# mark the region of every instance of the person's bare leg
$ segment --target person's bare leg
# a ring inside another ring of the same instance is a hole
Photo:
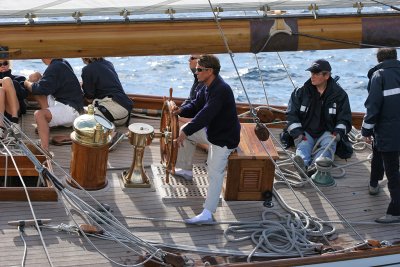
[[[50,132],[49,125],[50,120],[51,122],[52,116],[51,112],[47,109],[40,109],[42,110],[38,110],[34,113],[34,117],[37,125],[39,137],[41,142],[41,146],[44,150],[48,151],[49,147],[49,130]]]
[[[2,85],[5,96],[4,99],[4,107],[5,111],[15,118],[18,118],[18,112],[20,108],[16,92],[11,78],[7,77],[3,78],[3,82]],[[0,113],[2,111],[4,115],[4,110],[0,109]]]
[[[3,127],[4,129],[4,120],[5,104],[5,92],[0,86],[0,112],[1,116],[0,121],[0,127]]]
[[[47,96],[43,95],[34,95],[34,98],[38,103],[41,109],[47,109],[49,107],[48,103]]]

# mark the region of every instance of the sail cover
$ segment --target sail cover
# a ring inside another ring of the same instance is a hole
[[[393,11],[391,7],[398,5],[398,1],[366,1],[344,0],[302,0],[280,1],[228,0],[185,0],[150,0],[142,1],[120,0],[35,0],[1,0],[0,20],[11,19],[37,18],[72,17],[78,16],[82,18],[94,16],[111,17],[115,16],[128,18],[131,16],[140,16],[154,14],[165,16],[177,15],[187,13],[207,12],[211,13],[211,6],[222,13],[227,12],[251,12],[264,13],[268,10],[272,11],[277,10],[284,11],[289,13],[294,11],[306,13],[317,12],[326,12],[330,10],[344,9],[348,12],[368,12],[368,8],[374,7],[375,11],[380,10]]]

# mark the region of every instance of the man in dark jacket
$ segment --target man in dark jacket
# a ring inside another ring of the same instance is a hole
[[[188,97],[184,101],[181,105],[182,106],[187,104],[191,101],[195,99],[198,91],[200,90],[203,85],[203,84],[199,82],[197,77],[196,70],[197,60],[199,59],[200,55],[196,54],[192,54],[189,58],[188,60],[189,62],[189,67],[193,74],[194,78],[194,80]]]
[[[109,61],[101,57],[93,58],[95,57],[89,58],[81,58],[86,65],[82,70],[82,87],[85,99],[88,103],[92,103],[95,107],[95,113],[102,115],[117,126],[128,124],[133,105],[132,101],[125,93],[116,71],[112,63]]]
[[[65,59],[58,59],[46,58],[41,60],[48,66],[42,76],[38,73],[34,73],[40,78],[37,82],[27,81],[24,82],[25,88],[32,92],[39,104],[41,109],[36,111],[34,115],[42,148],[48,151],[49,141],[49,127],[62,126],[70,127],[83,109],[83,94],[78,80],[70,64]],[[35,75],[31,75],[30,78]]]
[[[304,172],[318,157],[322,156],[327,157],[333,160],[337,142],[336,139],[331,145],[329,149],[322,155],[334,136],[339,135],[342,137],[348,133],[351,129],[351,111],[347,93],[343,90],[331,76],[331,67],[328,61],[322,59],[318,59],[306,70],[311,72],[311,78],[305,82],[303,86],[292,93],[288,106],[287,121],[288,119],[288,131],[295,141],[296,151],[295,161]],[[318,150],[313,151],[315,144],[318,144]]]
[[[181,127],[179,135],[176,141],[180,147],[177,162],[176,174],[186,177],[186,179],[192,179],[192,160],[197,143],[204,144],[208,144],[209,148],[207,163],[209,182],[209,186],[203,212],[193,218],[186,221],[188,223],[202,223],[212,221],[212,215],[216,210],[218,203],[224,177],[224,173],[230,153],[238,146],[240,139],[240,124],[237,116],[235,100],[233,93],[229,85],[225,83],[219,75],[220,65],[218,58],[213,55],[203,55],[198,59],[196,70],[198,80],[206,85],[197,94],[196,99],[175,110],[174,114],[193,119],[189,122]]]
[[[380,48],[377,53],[377,57],[379,64],[370,70],[369,94],[365,102],[366,112],[362,126],[362,134],[366,139],[367,142],[371,142],[372,134],[374,137],[374,155],[376,162],[371,167],[371,173],[375,173],[371,177],[370,186],[379,187],[378,180],[380,180],[384,170],[388,180],[388,188],[390,193],[391,199],[385,216],[377,219],[376,222],[383,223],[394,223],[400,222],[400,184],[399,161],[400,144],[398,132],[400,131],[400,63],[397,59],[397,53],[395,48]],[[383,166],[379,158],[383,161]]]

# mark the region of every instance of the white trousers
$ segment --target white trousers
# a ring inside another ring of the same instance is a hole
[[[207,161],[207,168],[209,185],[205,202],[203,207],[213,213],[216,211],[221,193],[225,170],[229,156],[234,149],[229,149],[225,146],[221,147],[210,143],[207,138],[205,127],[197,132],[187,137],[183,143],[183,147],[179,148],[176,167],[188,170],[192,170],[193,157],[197,144],[208,144],[209,146]],[[181,127],[181,129],[186,126],[186,124]]]
[[[48,95],[47,99],[49,108],[47,108],[50,112],[52,116],[52,118],[50,122],[49,123],[49,127],[62,126],[68,127],[72,126],[75,119],[80,116],[79,112],[72,107],[63,103],[56,101],[52,95]]]

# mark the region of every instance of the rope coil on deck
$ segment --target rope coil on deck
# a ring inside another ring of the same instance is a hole
[[[234,225],[230,226],[224,231],[224,235],[227,240],[235,242],[247,240],[251,240],[256,246],[248,258],[248,262],[250,261],[252,256],[257,249],[260,249],[268,253],[277,253],[289,256],[303,256],[316,253],[316,249],[321,247],[323,244],[311,242],[308,238],[310,231],[304,227],[306,226],[310,226],[309,220],[304,221],[299,218],[299,216],[288,214],[284,215],[272,210],[265,210],[262,214],[262,221],[252,224],[248,224]],[[314,229],[319,228],[315,231],[321,232],[323,228],[321,224],[315,223],[312,228],[314,233]],[[270,214],[274,215],[278,220],[267,219],[267,217],[272,217],[268,215]],[[242,237],[234,237],[238,235]]]

